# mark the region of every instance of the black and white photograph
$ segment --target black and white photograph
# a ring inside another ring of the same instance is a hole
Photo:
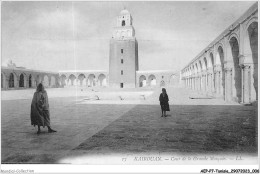
[[[133,173],[137,172],[158,173],[259,173],[258,112],[258,1],[1,1],[1,173],[103,173],[110,172]]]

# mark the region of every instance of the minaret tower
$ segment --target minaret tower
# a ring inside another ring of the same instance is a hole
[[[135,31],[132,25],[133,20],[131,14],[125,9],[120,12],[120,14],[117,18],[116,25],[113,30],[113,35],[110,41],[110,45],[109,66],[109,86],[117,88],[136,88],[136,72],[138,69],[138,45],[137,41],[135,37]]]

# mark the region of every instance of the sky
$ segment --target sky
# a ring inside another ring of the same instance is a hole
[[[116,18],[125,7],[130,12],[133,18],[133,22],[139,47],[139,70],[168,70],[179,71],[223,31],[243,14],[256,1],[221,1],[217,2],[209,1],[134,1],[130,2],[114,1],[68,2],[70,1],[58,2],[51,1],[33,2],[21,2],[2,1],[1,8],[1,24],[2,28],[1,49],[1,58],[3,63],[10,59],[18,66],[22,66],[31,69],[51,71],[68,70],[109,70],[109,42],[112,36],[113,29],[116,25]]]

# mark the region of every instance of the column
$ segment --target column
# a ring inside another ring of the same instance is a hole
[[[204,91],[204,73],[202,71],[201,76],[201,85],[200,89],[203,93]]]
[[[215,73],[215,90],[216,94],[219,94],[219,73],[217,70]]]
[[[250,66],[248,65],[242,65],[242,72],[243,76],[242,85],[243,86],[242,90],[243,100],[242,100],[245,104],[250,102],[250,85],[249,81],[250,83],[249,77],[250,73],[249,75]]]
[[[227,101],[231,101],[232,99],[232,68],[225,68],[225,100]]]
[[[203,91],[203,75],[201,73],[200,80],[200,91]]]
[[[193,75],[192,80],[192,89],[195,90],[195,77]]]
[[[207,81],[208,79],[208,88],[207,89],[209,90],[207,90],[211,95],[212,91],[212,85],[211,87],[212,83],[211,80],[212,82],[212,73],[210,72],[208,72],[207,77],[208,77]]]
[[[20,76],[16,77],[17,78],[14,77],[14,89],[18,89],[19,87]],[[17,75],[14,74],[15,77]]]
[[[215,84],[214,72],[214,70],[211,75],[211,92],[214,93],[215,93],[214,82]]]
[[[195,90],[197,90],[197,84],[198,86],[197,82],[198,84],[197,79],[197,74],[195,77]]]
[[[221,93],[221,79],[222,81],[221,74],[221,65],[216,65],[214,71],[215,69],[215,90],[217,95],[220,95]]]
[[[207,91],[207,74],[208,73],[204,72],[204,93],[208,92]]]
[[[250,87],[251,85],[250,92],[251,90],[250,95],[250,102],[253,102],[259,99],[257,98],[258,96],[258,64],[252,64],[250,67],[250,82],[251,80]]]
[[[48,81],[49,79],[48,83],[48,87],[51,87],[51,77],[48,77]]]

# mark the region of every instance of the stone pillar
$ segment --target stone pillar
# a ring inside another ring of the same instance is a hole
[[[212,75],[213,73],[211,69],[209,69],[207,73],[208,81],[208,85],[207,89],[209,90],[207,90],[209,94],[212,94],[213,90],[212,91],[212,87],[213,89],[212,84],[213,86],[212,82],[213,80]]]
[[[192,89],[192,77],[190,76],[189,80],[190,78],[190,89]]]
[[[216,94],[219,94],[219,71],[215,71],[215,90]]]
[[[232,68],[225,68],[225,100],[227,101],[231,101],[232,99]]]
[[[195,90],[199,91],[200,83],[200,78],[198,74],[197,79],[197,89]]]
[[[201,91],[204,92],[204,74],[202,72],[201,77]]]
[[[211,92],[214,93],[215,93],[215,89],[214,85],[215,81],[214,72],[212,72],[211,77]]]
[[[242,101],[245,105],[246,104],[250,102],[250,78],[249,80],[250,74],[250,66],[248,65],[242,65]]]
[[[50,75],[49,80],[48,84],[49,82],[48,86],[51,87],[52,87],[51,84],[51,76]]]
[[[251,85],[250,92],[251,90],[250,97],[250,102],[253,102],[258,100],[258,64],[252,64],[250,67],[250,80],[251,78],[250,82],[251,80],[250,87]]]
[[[207,94],[208,90],[208,75],[206,70],[205,75],[205,91]]]
[[[14,77],[14,89],[18,89],[19,87],[20,77],[19,75],[16,79],[16,81]]]
[[[202,70],[201,77],[201,84],[200,88],[201,92],[204,92],[204,72]]]
[[[192,89],[195,90],[195,77],[193,75],[192,81],[193,79],[193,84]]]
[[[203,92],[206,93],[207,93],[207,73],[205,70],[203,73]]]
[[[9,89],[8,88],[7,84],[8,85],[7,77],[3,77],[3,88],[1,89],[5,90]]]
[[[195,79],[195,90],[197,90],[197,76],[196,74],[194,81]]]
[[[221,79],[222,81],[221,74],[221,65],[216,65],[214,71],[215,69],[215,90],[217,95],[220,95],[221,93]]]

